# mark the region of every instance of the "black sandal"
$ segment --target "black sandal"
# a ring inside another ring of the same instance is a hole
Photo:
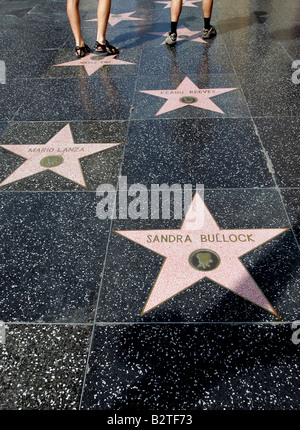
[[[112,45],[111,45],[106,39],[105,44],[100,44],[97,40],[95,43],[94,48],[94,52],[102,53],[106,53],[110,55],[118,54],[119,53],[119,49],[116,47]]]
[[[85,54],[90,52],[90,49],[88,45],[87,46],[85,43],[83,47],[77,46],[75,48],[76,56],[79,58],[81,58],[85,56]]]

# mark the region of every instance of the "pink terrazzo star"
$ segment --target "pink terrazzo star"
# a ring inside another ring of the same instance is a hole
[[[220,229],[198,193],[196,193],[180,229],[160,230],[125,231],[115,231],[119,234],[147,248],[164,257],[165,260],[143,310],[142,315],[178,294],[202,279],[207,278],[257,305],[278,317],[277,313],[262,292],[241,261],[240,257],[286,231],[288,228],[274,229]]]
[[[63,63],[58,64],[54,65],[57,67],[66,66],[84,66],[85,69],[89,77],[91,75],[101,68],[105,66],[124,65],[129,65],[135,63],[128,62],[114,58],[118,55],[111,55],[102,57],[100,54],[90,53],[79,59]]]
[[[191,7],[199,7],[194,3],[198,3],[202,1],[203,0],[183,0],[182,6]],[[171,6],[171,0],[163,1],[157,1],[159,0],[153,2],[156,3],[165,4],[165,5],[164,9],[172,7]]]
[[[191,106],[207,110],[225,114],[214,102],[210,100],[212,97],[232,91],[238,88],[228,88],[200,89],[186,76],[179,86],[174,90],[144,90],[140,92],[167,99],[167,101],[156,114],[156,116],[178,109],[188,106]]]
[[[199,36],[203,33],[202,32],[196,31],[192,31],[187,28],[184,26],[180,26],[177,30],[177,38],[180,39],[185,39],[194,42],[203,43],[207,43],[207,42]],[[164,37],[168,37],[169,32],[165,32],[167,33],[149,33],[152,34],[159,35]],[[162,44],[166,43],[163,40]]]
[[[45,144],[37,145],[32,145],[28,144],[22,145],[0,145],[1,147],[26,159],[24,163],[2,182],[0,186],[15,182],[43,171],[49,170],[74,182],[86,187],[86,184],[79,159],[95,153],[100,152],[121,144],[119,143],[82,143],[78,144],[74,143],[72,133],[69,124],[64,127]]]
[[[143,18],[132,17],[131,15],[132,15],[137,11],[132,11],[132,12],[120,14],[110,14],[109,21],[108,21],[111,26],[113,26],[117,24],[122,21],[130,21],[143,20]],[[97,21],[97,18],[94,19],[86,20],[87,22],[96,21]]]

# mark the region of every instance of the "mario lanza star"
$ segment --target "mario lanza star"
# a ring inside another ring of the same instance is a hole
[[[139,92],[167,99],[167,101],[160,109],[155,116],[188,106],[191,106],[223,114],[225,114],[211,99],[212,97],[232,91],[238,88],[228,88],[200,89],[186,76],[179,86],[174,90],[143,90]]]
[[[206,44],[207,42],[203,39],[200,37],[202,33],[201,31],[192,31],[185,27],[185,26],[181,26],[177,28],[177,39],[178,37],[177,43],[181,39],[199,43],[203,43]],[[169,32],[165,32],[167,33],[149,33],[152,34],[159,35],[164,37],[168,37]],[[164,40],[161,45],[165,44]]]
[[[120,14],[110,14],[109,21],[108,21],[111,26],[113,26],[117,24],[122,21],[133,21],[142,20],[144,19],[130,16],[137,12],[136,11],[132,11],[132,12]],[[94,19],[86,20],[87,22],[96,21],[97,21],[97,18]]]
[[[19,167],[0,184],[2,186],[11,183],[47,170],[51,171],[72,181],[86,188],[86,184],[79,159],[105,150],[121,144],[119,143],[74,143],[73,138],[69,123],[67,124],[45,144],[37,145],[24,144],[0,145],[3,148],[26,159]]]
[[[202,1],[203,0],[183,0],[182,6],[185,7],[199,7],[194,3],[198,3]],[[158,0],[153,2],[156,3],[165,4],[165,5],[164,9],[169,8],[171,8],[171,0],[164,1],[160,1]]]
[[[158,230],[152,230],[114,231],[120,235],[166,258],[165,259],[157,278],[142,312],[142,315],[160,305],[188,288],[202,279],[207,278],[278,317],[277,313],[240,260],[242,256],[288,230],[288,228],[252,229],[220,229],[198,193],[196,193],[180,229]]]
[[[118,55],[101,56],[103,55],[95,53],[90,53],[79,59],[63,63],[57,64],[56,63],[55,67],[68,66],[83,66],[89,76],[91,75],[101,68],[105,66],[124,65],[131,65],[135,63],[128,62],[114,58]]]

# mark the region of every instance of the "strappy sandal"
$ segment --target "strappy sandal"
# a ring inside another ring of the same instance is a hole
[[[97,40],[95,43],[94,48],[94,52],[102,53],[106,53],[110,55],[118,54],[119,53],[119,49],[116,47],[112,45],[111,45],[106,39],[105,44],[100,44]]]
[[[87,46],[85,43],[83,47],[77,46],[75,48],[76,56],[79,58],[81,58],[85,56],[85,54],[90,52],[90,49],[88,45]]]

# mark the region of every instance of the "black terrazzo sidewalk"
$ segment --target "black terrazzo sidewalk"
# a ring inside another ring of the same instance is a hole
[[[120,54],[112,58],[91,55],[88,65],[75,64],[74,43],[66,12],[66,0],[40,0],[16,1],[0,0],[0,233],[0,410],[59,410],[152,411],[299,410],[299,379],[300,337],[296,331],[300,313],[299,221],[300,215],[300,6],[298,0],[215,0],[212,21],[218,32],[217,37],[209,41],[200,40],[203,28],[201,1],[185,2],[179,24],[200,34],[193,39],[183,35],[172,49],[164,44],[165,34],[169,31],[170,11],[168,1],[140,0],[112,0],[111,16],[117,19],[108,25],[107,39],[120,48]],[[178,238],[167,258],[161,251],[160,230],[180,231],[184,218],[151,218],[149,208],[148,217],[99,219],[100,185],[109,184],[117,190],[117,202],[121,195],[120,178],[126,178],[128,187],[138,184],[150,193],[152,184],[204,185],[204,204],[221,230],[266,231],[272,229],[283,229],[280,234],[238,257],[240,268],[236,274],[237,260],[230,243],[209,243],[208,236],[213,231],[205,223],[201,233],[206,253],[217,252],[222,273],[227,273],[228,282],[216,283],[208,276],[192,282],[196,269],[191,263],[185,274],[187,285],[167,296],[167,290],[178,284],[185,262],[175,260],[185,247]],[[80,0],[84,40],[92,47],[95,41],[97,0]],[[255,293],[249,301],[243,298],[252,281],[275,311],[269,311],[260,305]],[[157,295],[158,304],[143,315],[142,311],[159,281],[163,287]],[[121,235],[118,231],[137,231],[135,241]],[[183,81],[189,86],[175,100],[174,95]],[[114,146],[89,153],[89,148],[108,143]],[[141,246],[141,234],[148,232],[149,247]],[[224,245],[233,259],[224,265]],[[230,280],[238,273],[241,278],[232,290]],[[158,243],[154,246],[149,237],[149,230]],[[167,260],[173,264],[167,273]]]

